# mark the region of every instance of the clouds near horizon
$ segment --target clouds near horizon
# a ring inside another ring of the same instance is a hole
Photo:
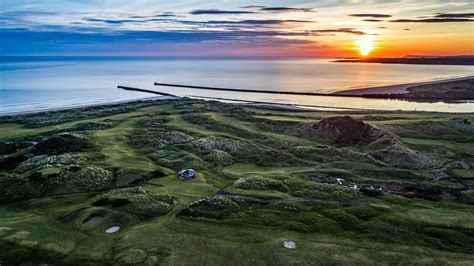
[[[251,53],[253,46],[258,54],[266,49],[272,53],[286,55],[306,53],[325,55],[331,53],[349,54],[352,48],[346,46],[364,36],[382,40],[396,38],[401,35],[414,34],[413,37],[434,36],[443,32],[451,34],[455,33],[463,38],[472,37],[472,32],[465,32],[468,25],[472,25],[474,17],[474,4],[470,2],[431,0],[421,3],[414,0],[347,0],[333,1],[329,0],[311,1],[300,0],[290,1],[281,0],[271,1],[223,1],[205,2],[196,0],[170,1],[151,1],[147,0],[109,1],[90,0],[80,1],[64,1],[2,0],[0,12],[0,50],[2,54],[85,54],[89,53],[146,54],[208,54]],[[416,33],[408,33],[402,23],[416,23]],[[441,27],[437,29],[423,26],[432,23],[440,23]],[[449,25],[458,25],[453,32]],[[400,27],[386,27],[400,23]],[[382,13],[373,10],[390,10]]]

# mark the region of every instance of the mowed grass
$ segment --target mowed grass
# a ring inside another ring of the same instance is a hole
[[[458,265],[468,265],[472,260],[472,256],[448,252],[439,252],[435,250],[425,249],[421,252],[417,247],[376,243],[367,241],[357,241],[324,234],[311,234],[270,228],[221,224],[218,222],[194,221],[183,219],[158,219],[136,227],[132,230],[127,232],[127,237],[119,240],[117,244],[124,249],[131,247],[142,250],[152,254],[156,250],[168,252],[168,256],[159,261],[164,265],[305,265],[324,264],[354,264],[363,265],[372,264],[376,261],[381,264],[388,264],[392,261],[403,264],[412,264],[414,260],[428,264],[447,263]],[[283,247],[283,241],[289,239],[296,241],[298,249],[290,250]]]
[[[223,168],[223,172],[226,173],[238,175],[267,174],[278,174],[287,175],[290,173],[302,171],[304,172],[309,171],[313,169],[316,170],[316,168],[306,168],[302,169],[301,167],[272,167],[258,166],[254,164],[246,163],[236,163]]]
[[[105,164],[109,164],[109,166],[118,166],[128,168],[133,168],[145,170],[151,170],[157,167],[145,156],[139,156],[127,143],[128,134],[129,136],[134,128],[135,120],[127,119],[122,121],[119,125],[113,128],[105,130],[101,130],[94,134],[97,140],[96,144],[101,148],[101,152],[106,156],[106,160]]]
[[[453,169],[452,172],[454,175],[463,179],[474,179],[474,169]]]
[[[138,111],[113,115],[109,116],[94,118],[82,119],[70,122],[60,124],[42,127],[34,128],[28,128],[21,124],[13,123],[9,123],[1,124],[0,131],[0,140],[6,140],[28,136],[33,136],[45,133],[56,129],[60,129],[70,127],[76,125],[80,123],[89,122],[96,122],[101,121],[105,119],[119,120],[124,120],[129,119],[133,117],[140,116],[147,114],[153,108],[144,108]]]
[[[202,197],[206,196],[211,195],[220,189],[207,183],[203,173],[199,173],[194,179],[186,180],[179,179],[177,175],[171,175],[164,177],[156,178],[149,181],[145,183],[144,188],[150,191],[162,194],[170,194],[178,196]]]
[[[474,211],[468,208],[464,209],[457,210],[453,210],[441,208],[411,208],[406,211],[406,216],[410,219],[416,220],[428,223],[446,226],[453,227],[464,227],[474,229]]]
[[[248,196],[252,196],[265,199],[265,198],[269,198],[274,199],[272,198],[279,199],[295,199],[297,198],[291,196],[286,193],[278,191],[272,190],[251,190],[235,188],[230,188],[225,190],[226,193],[236,194],[241,195]]]

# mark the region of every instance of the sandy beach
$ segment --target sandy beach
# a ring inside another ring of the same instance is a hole
[[[345,90],[332,93],[336,95],[361,96],[367,94],[396,94],[407,93],[409,88],[415,86],[421,85],[436,84],[445,82],[458,81],[470,79],[474,77],[474,75],[471,75],[463,77],[455,78],[439,80],[423,82],[392,85],[376,87]]]
[[[14,115],[31,114],[47,112],[52,111],[59,111],[83,108],[101,106],[105,106],[121,104],[125,104],[135,102],[137,102],[155,100],[164,100],[173,99],[177,97],[165,96],[153,96],[155,97],[150,97],[139,99],[126,100],[122,101],[117,101],[106,103],[79,104],[67,107],[47,108],[37,109],[28,111],[10,112],[0,112],[0,116]]]

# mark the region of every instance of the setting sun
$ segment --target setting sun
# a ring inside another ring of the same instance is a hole
[[[357,48],[356,46],[356,48],[359,52],[361,56],[368,56],[374,48],[374,41],[368,36],[363,36],[362,38],[356,41]]]

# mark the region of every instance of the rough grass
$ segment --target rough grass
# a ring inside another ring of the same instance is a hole
[[[55,262],[63,264],[232,265],[390,265],[399,264],[472,265],[474,245],[473,213],[474,209],[472,138],[461,130],[448,128],[454,119],[474,120],[472,114],[446,114],[402,112],[292,111],[288,109],[245,107],[202,101],[183,100],[174,102],[136,104],[57,112],[0,118],[0,142],[14,142],[0,146],[2,154],[23,154],[12,158],[20,164],[35,157],[31,143],[61,132],[80,132],[90,145],[76,151],[56,149],[45,157],[80,154],[81,158],[68,163],[52,163],[52,157],[23,171],[16,171],[14,166],[0,169],[0,189],[4,197],[6,188],[15,188],[16,195],[24,195],[0,206],[0,264],[11,265],[26,263],[38,264]],[[301,137],[291,129],[305,123],[311,124],[328,117],[348,114],[399,134],[407,146],[443,163],[436,169],[409,169],[379,165],[365,157],[366,147],[330,144],[325,139]],[[196,140],[209,140],[210,136],[249,144],[241,152],[219,150],[236,147],[215,145],[209,150],[204,150],[191,143]],[[368,196],[349,187],[354,184],[412,190],[397,194],[387,190],[377,196]],[[194,167],[199,174],[193,180],[177,179],[177,170]],[[79,180],[65,179],[56,186],[44,187],[65,174],[77,173]],[[87,227],[82,223],[92,215],[100,215],[104,218],[95,227]],[[312,199],[306,203],[260,201],[251,199]],[[445,171],[450,177],[435,181],[428,171]],[[177,141],[176,135],[168,136],[168,132],[180,132],[194,139],[189,141]],[[233,199],[215,196],[217,192],[244,196],[250,199]],[[285,249],[282,242],[288,239],[296,240],[296,250]],[[89,188],[98,180],[105,175],[110,182],[105,186]],[[113,234],[105,234],[103,230],[112,225],[119,225],[123,229]],[[324,175],[332,178],[307,180],[301,177]],[[442,191],[436,202],[429,195],[437,191]],[[132,187],[141,187],[140,193],[127,193]],[[340,185],[334,178],[343,178]],[[102,121],[114,121],[105,125]]]

